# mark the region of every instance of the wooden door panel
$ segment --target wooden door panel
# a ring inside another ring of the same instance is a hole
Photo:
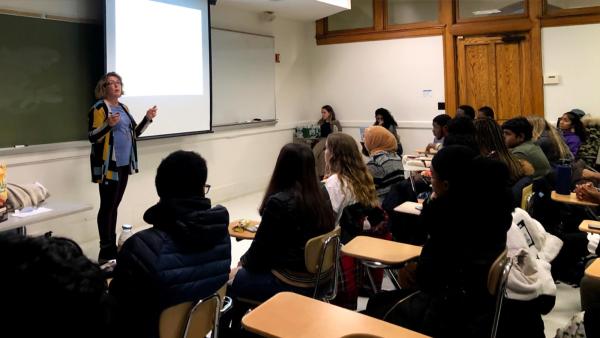
[[[496,60],[497,68],[496,80],[497,84],[497,97],[498,101],[497,112],[497,119],[501,120],[505,120],[515,116],[520,116],[523,114],[522,107],[523,105],[521,93],[522,87],[520,53],[520,49],[518,44],[496,44],[496,52],[497,56]]]
[[[529,37],[525,35],[525,39],[520,41],[504,42],[501,36],[458,37],[457,42],[457,55],[459,100],[459,104],[469,104],[476,109],[484,105],[492,107],[496,113],[497,120],[502,121],[513,117],[530,115],[532,111],[530,46]]]
[[[458,56],[459,74],[459,104],[468,104],[477,107],[484,105],[495,105],[495,98],[491,95],[495,90],[495,82],[493,78],[495,75],[495,67],[494,63],[489,61],[494,59],[493,50],[491,50],[488,41],[475,38],[471,38],[463,40],[459,40]]]

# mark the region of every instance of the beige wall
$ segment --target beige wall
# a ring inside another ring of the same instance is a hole
[[[600,24],[542,28],[542,44],[543,70],[544,74],[557,74],[560,78],[560,83],[553,85],[544,85],[544,99],[545,113],[548,120],[553,122],[565,112],[573,108],[579,108],[596,117],[600,117],[600,93],[598,84],[600,80]]]
[[[441,36],[389,40],[314,46],[312,60],[312,98],[316,105],[330,104],[334,107],[337,116],[342,122],[345,131],[349,131],[358,138],[358,127],[371,125],[374,121],[374,111],[380,107],[388,108],[399,124],[399,132],[404,149],[411,152],[418,148],[422,148],[432,140],[431,125],[432,118],[444,111],[437,111],[437,103],[444,101],[443,45]],[[314,119],[318,118],[318,110],[314,109]]]

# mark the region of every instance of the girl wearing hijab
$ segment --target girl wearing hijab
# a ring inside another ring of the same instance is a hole
[[[367,168],[372,175],[379,200],[382,202],[389,191],[392,184],[402,181],[404,179],[404,175],[401,157],[397,153],[397,140],[391,132],[382,126],[371,126],[365,130],[365,147],[369,153],[369,160],[367,163]]]

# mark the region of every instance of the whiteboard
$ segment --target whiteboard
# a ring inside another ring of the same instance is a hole
[[[237,124],[250,122],[254,119],[264,120],[276,120],[275,101],[275,80],[274,37],[239,32],[212,28],[211,33],[212,73],[212,92],[213,98],[212,125],[217,126]]]

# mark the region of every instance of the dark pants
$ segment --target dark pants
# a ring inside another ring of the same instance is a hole
[[[99,184],[100,200],[100,207],[97,218],[98,230],[100,238],[100,247],[99,260],[108,260],[116,258],[117,253],[116,238],[116,227],[118,207],[122,199],[128,181],[129,171],[129,166],[117,167],[118,181],[106,180]]]

